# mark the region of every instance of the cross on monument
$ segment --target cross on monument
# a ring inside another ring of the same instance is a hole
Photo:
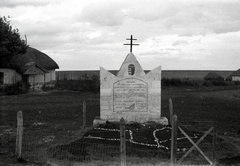
[[[133,44],[132,42],[133,40],[137,40],[138,39],[133,39],[132,34],[130,39],[127,38],[126,40],[130,40],[130,44],[123,44],[126,45],[130,45],[130,52],[132,52],[132,46],[135,45],[140,45],[138,44]]]

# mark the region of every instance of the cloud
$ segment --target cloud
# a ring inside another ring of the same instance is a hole
[[[54,48],[71,45],[74,46],[77,41],[80,45],[82,42],[89,43],[89,41],[93,36],[96,37],[96,32],[101,33],[101,32],[89,26],[88,24],[79,22],[76,19],[75,15],[77,10],[73,10],[73,8],[81,8],[79,7],[70,5],[60,4],[56,6],[51,5],[43,7],[37,6],[39,7],[20,7],[12,9],[13,8],[7,9],[9,10],[4,9],[5,13],[10,12],[8,13],[14,12],[12,19],[11,17],[11,22],[14,28],[15,26],[19,29],[22,36],[26,34],[28,39],[28,44],[37,48],[46,49]],[[64,13],[68,11],[68,14]]]
[[[223,1],[176,1],[172,0],[160,1],[136,1],[132,1],[128,3],[124,10],[129,19],[134,23],[134,20],[138,20],[145,24],[148,23],[155,27],[156,31],[161,32],[161,30],[163,34],[170,33],[175,33],[188,36],[195,35],[205,35],[211,33],[220,33],[235,32],[240,30],[240,19],[238,19],[240,16],[240,1],[235,0]]]
[[[45,6],[51,4],[58,4],[64,1],[67,1],[65,0],[53,0],[55,1],[51,0],[1,0],[0,3],[0,7],[9,7],[9,8],[13,7],[24,6]]]
[[[181,45],[188,44],[188,41],[180,40],[175,41],[172,45],[174,46]]]
[[[240,30],[240,19],[236,19],[240,17],[240,1],[229,1],[228,3],[215,1],[204,2],[196,1],[186,3],[181,4],[181,10],[173,17],[166,19],[164,23],[166,27],[167,27],[172,31],[178,32],[179,34],[186,35],[205,35],[209,33],[220,33],[235,32]]]
[[[91,23],[102,26],[118,26],[123,24],[124,20],[124,12],[121,7],[122,6],[121,3],[120,3],[109,1],[106,4],[106,1],[102,1],[97,3],[96,2],[89,5],[83,8],[83,9],[80,16],[80,21],[84,21],[90,23]]]
[[[151,0],[153,1],[139,0],[134,0],[130,2],[129,1],[125,11],[126,15],[127,15],[131,18],[140,20],[145,21],[152,21],[165,19],[172,16],[176,15],[180,9],[175,5],[179,3],[168,1],[170,0],[163,1]]]
[[[119,1],[105,0],[98,1],[96,0],[71,0],[71,4],[69,0],[18,0],[0,1],[1,15],[10,15],[13,27],[17,27],[22,35],[27,34],[28,42],[32,47],[45,51],[57,61],[62,69],[97,69],[100,65],[110,69],[118,69],[125,57],[129,51],[129,47],[122,44],[127,43],[126,38],[129,38],[131,34],[138,40],[133,42],[141,45],[133,48],[133,51],[145,69],[151,69],[160,65],[165,69],[234,69],[239,66],[240,20],[240,1],[236,0],[213,0],[209,1],[205,0],[198,1],[180,0],[168,0],[164,1],[152,0],[123,0]]]

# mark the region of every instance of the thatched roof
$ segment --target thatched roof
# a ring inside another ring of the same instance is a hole
[[[24,69],[22,74],[25,75],[32,75],[41,74],[48,73],[48,71],[42,67],[38,65],[34,62],[30,62],[28,63],[24,66]]]
[[[232,76],[240,76],[240,69],[236,71],[235,71],[230,75]]]
[[[12,58],[11,63],[11,68],[13,68],[17,70],[20,73],[24,74],[28,69],[29,63],[33,63],[37,66],[44,70],[47,70],[58,69],[59,67],[57,63],[47,55],[44,53],[36,49],[29,47],[26,53],[24,54],[17,55]]]
[[[204,78],[206,80],[210,80],[223,79],[219,74],[212,72],[208,73]]]

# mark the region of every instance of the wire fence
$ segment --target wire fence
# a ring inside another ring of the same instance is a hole
[[[100,128],[100,127],[88,130],[84,135],[75,140],[64,141],[60,143],[59,142],[56,137],[56,133],[58,131],[52,131],[55,135],[50,135],[48,129],[43,130],[43,124],[39,123],[35,123],[34,125],[29,126],[25,126],[23,132],[22,151],[21,155],[20,162],[26,162],[33,165],[45,165],[49,164],[62,165],[95,165],[120,165],[120,134],[119,127],[120,126],[116,125],[112,128]],[[127,136],[126,139],[126,155],[127,165],[153,165],[160,164],[169,160],[169,152],[162,149],[158,149],[157,144],[152,139],[152,144],[146,141],[144,142],[144,138],[137,138],[136,133],[128,129],[126,129]],[[16,141],[16,134],[4,139],[6,143],[11,139],[12,141]],[[12,147],[12,153],[14,153],[15,147]],[[154,138],[152,134],[150,138]],[[107,124],[111,126],[113,124]]]
[[[99,128],[93,129],[90,134],[86,134],[79,139],[68,143],[56,144],[54,142],[54,136],[45,137],[43,133],[42,136],[37,134],[39,132],[37,128],[30,128],[28,134],[27,130],[24,134],[23,149],[22,155],[24,159],[33,164],[38,165],[42,165],[51,164],[71,166],[74,165],[102,165],[120,165],[120,134],[117,128],[114,133],[107,130],[99,130]],[[126,134],[126,161],[127,165],[168,165],[170,157],[170,148],[159,148],[157,145],[146,140],[147,144],[144,144],[144,138],[136,140],[132,140],[131,135]],[[211,132],[197,145],[211,161],[217,160],[219,164],[232,163],[229,159],[237,155],[240,155],[239,150],[236,145],[226,138],[219,135],[214,139],[214,134]],[[214,126],[213,122],[200,121],[195,123],[195,125],[191,124],[181,123],[179,125],[195,143],[204,135],[204,133]],[[195,147],[178,165],[210,165],[208,161],[204,157]],[[178,129],[177,138],[177,161],[179,161],[193,145]],[[169,147],[171,140],[170,134],[167,138],[161,138],[161,133],[155,133],[159,140],[162,140],[162,145]],[[168,126],[168,130],[171,134],[171,126]],[[32,134],[37,135],[34,141],[32,135]],[[127,128],[125,133],[131,133]],[[29,136],[31,140],[27,140]]]
[[[54,136],[46,136],[43,134],[37,134],[36,133],[41,132],[36,129],[31,128],[29,133],[25,132],[24,137],[22,152],[22,158],[28,162],[37,165],[43,165],[52,163],[58,165],[74,165],[96,161],[100,160],[105,161],[110,161],[119,160],[120,148],[118,145],[109,145],[105,143],[95,143],[94,141],[78,140],[72,142],[59,144],[55,143],[55,139]],[[32,139],[34,134],[35,132],[36,135],[35,140]],[[118,156],[118,158],[115,157]]]
[[[26,141],[28,136],[25,133],[25,140],[23,143],[22,153],[22,157],[29,163],[36,165],[45,165],[49,164],[62,166],[85,165],[121,165],[120,152],[120,142],[119,131],[116,132],[119,138],[115,139],[114,135],[109,135],[113,139],[106,139],[105,135],[110,133],[108,131],[104,131],[94,130],[96,131],[91,131],[91,135],[98,135],[98,138],[86,136],[79,139],[70,143],[65,144],[53,145],[51,142],[51,138],[46,139],[46,137],[38,137],[40,145],[37,145],[34,140],[31,142]],[[169,153],[165,154],[162,150],[155,148],[149,148],[148,146],[135,144],[130,143],[129,138],[126,141],[126,157],[127,165],[154,165],[161,164],[169,161]],[[41,144],[44,140],[47,141],[43,144]]]
[[[119,124],[115,124],[109,123],[105,126],[95,128],[87,130],[81,130],[77,139],[73,140],[61,139],[64,135],[58,128],[50,130],[41,123],[35,123],[32,125],[24,126],[23,132],[22,153],[22,162],[26,162],[35,165],[53,165],[66,166],[89,165],[121,165],[120,150],[120,133]],[[205,154],[203,156],[195,146],[193,149],[193,145],[189,140],[178,128],[177,133],[177,152],[176,159],[179,165],[210,165],[204,156],[205,155],[212,163],[215,159],[219,165],[233,165],[240,162],[240,143],[237,131],[238,127],[233,128],[231,124],[225,124],[225,130],[229,127],[234,129],[225,131],[212,121],[189,120],[179,119],[178,126],[184,131],[201,150]],[[139,124],[134,124],[126,127],[126,161],[127,165],[169,165],[171,150],[171,125],[167,126],[159,126],[153,123],[148,125],[139,126]],[[15,150],[15,146],[9,147],[9,142],[16,142],[16,136],[17,130],[10,130],[7,128],[2,128],[1,141],[0,152],[14,155]],[[201,140],[204,134],[212,128],[213,129]],[[192,151],[187,156],[186,154],[192,147]],[[48,134],[52,132],[53,134]]]

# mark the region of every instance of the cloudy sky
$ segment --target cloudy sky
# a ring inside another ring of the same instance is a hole
[[[118,70],[129,51],[129,47],[122,44],[130,42],[125,40],[132,34],[139,46],[133,46],[133,52],[144,69],[152,69],[161,65],[163,70],[235,70],[240,68],[240,0],[0,0],[0,16],[10,16],[11,24],[19,29],[23,39],[26,33],[29,45],[47,54],[59,64],[61,70],[96,70],[101,66],[109,70]]]

